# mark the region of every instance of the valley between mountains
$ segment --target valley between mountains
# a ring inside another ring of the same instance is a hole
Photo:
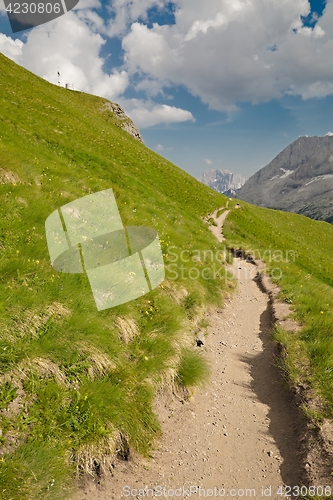
[[[197,498],[207,496],[217,497],[226,496],[237,498],[254,496],[261,498],[267,496],[274,499],[287,497],[288,487],[304,484],[304,472],[301,445],[300,415],[298,409],[292,404],[290,396],[275,365],[276,345],[271,338],[272,317],[268,296],[258,287],[257,266],[237,258],[227,271],[237,279],[237,292],[227,300],[222,310],[213,308],[207,314],[210,325],[203,346],[198,347],[212,369],[209,378],[187,401],[180,395],[161,394],[156,400],[155,409],[161,422],[163,436],[148,461],[133,455],[129,461],[116,461],[113,475],[93,481],[86,478],[73,500],[93,499],[100,500],[112,500],[124,498],[153,498],[159,496],[165,498],[190,497]],[[221,234],[221,227],[227,213],[220,215],[218,226],[211,226],[216,234]]]

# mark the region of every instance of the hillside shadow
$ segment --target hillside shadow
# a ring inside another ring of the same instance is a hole
[[[241,356],[241,360],[250,366],[250,374],[252,378],[250,388],[256,395],[259,401],[269,407],[268,417],[269,421],[269,433],[273,438],[279,450],[282,461],[279,466],[284,484],[291,486],[305,484],[304,470],[303,466],[305,457],[302,448],[302,442],[306,425],[305,417],[293,402],[293,397],[284,380],[281,372],[275,364],[275,359],[277,355],[277,345],[274,341],[270,332],[273,327],[271,306],[268,301],[267,309],[260,315],[260,337],[264,350],[255,356]]]

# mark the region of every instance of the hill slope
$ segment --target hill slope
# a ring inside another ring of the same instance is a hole
[[[300,137],[286,148],[271,162],[252,176],[237,193],[238,197],[250,203],[260,206],[295,212],[315,219],[333,222],[333,136],[328,135],[324,137]]]
[[[60,500],[69,497],[75,470],[96,474],[110,466],[116,453],[125,460],[133,449],[147,456],[160,431],[159,423],[151,408],[157,389],[167,386],[176,392],[183,386],[189,387],[201,381],[207,372],[207,366],[194,349],[196,333],[206,327],[204,315],[206,305],[221,303],[221,294],[230,284],[223,273],[225,246],[219,244],[201,218],[226,204],[226,198],[205,186],[149,149],[122,129],[123,121],[113,112],[105,99],[69,91],[47,83],[0,55],[0,211],[0,260],[1,270],[0,293],[0,491],[4,498]],[[283,345],[284,368],[293,379],[307,388],[308,401],[303,400],[304,410],[319,420],[333,417],[333,314],[333,266],[329,257],[333,251],[333,226],[300,216],[251,206],[244,202],[237,210],[231,210],[237,201],[229,201],[229,213],[224,228],[228,246],[243,249],[266,261],[268,271],[282,288],[282,298],[294,306],[296,318],[304,327],[294,335],[278,329],[275,335]],[[54,210],[80,197],[109,188],[113,189],[124,225],[146,225],[157,230],[161,240],[167,278],[160,287],[132,302],[103,311],[97,312],[88,280],[84,274],[60,274],[51,267],[45,236],[45,220]]]
[[[116,454],[126,458],[133,449],[146,455],[159,433],[159,424],[152,410],[152,401],[157,388],[167,385],[175,390],[179,384],[190,386],[201,380],[207,370],[204,362],[194,349],[196,331],[205,326],[202,319],[206,303],[220,303],[225,281],[214,275],[215,262],[206,259],[204,251],[218,252],[219,246],[200,217],[225,204],[225,199],[146,147],[122,129],[125,117],[119,118],[105,99],[57,87],[32,74],[0,54],[0,211],[0,249],[1,253],[0,316],[0,421],[1,435],[0,490],[6,499],[59,499],[68,497],[75,469],[95,474],[110,463]],[[80,197],[109,188],[113,190],[124,226],[146,225],[158,230],[166,268],[166,279],[161,286],[137,300],[103,311],[97,312],[87,277],[83,274],[61,274],[51,267],[45,236],[45,220],[56,209]]]

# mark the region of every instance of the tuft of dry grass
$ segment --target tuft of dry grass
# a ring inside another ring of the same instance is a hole
[[[176,286],[176,283],[165,280],[163,283],[163,290],[165,294],[173,300],[178,306],[182,305],[182,304],[184,300],[189,294],[188,290],[183,286]]]
[[[16,197],[17,204],[18,202],[19,204],[24,206],[27,207],[28,205],[27,201],[24,198],[20,197]]]
[[[85,354],[89,354],[87,360],[90,365],[88,369],[88,374],[92,381],[93,379],[103,377],[115,370],[116,366],[116,363],[110,359],[110,358],[107,354],[102,352],[91,344],[85,343],[80,343],[79,347],[79,351]]]
[[[45,326],[50,319],[54,319],[58,320],[71,314],[71,311],[61,303],[57,302],[53,302],[42,311],[30,310],[19,312],[17,314],[13,321],[13,325],[9,328],[10,332],[8,333],[13,333],[13,329],[15,332],[15,338],[21,338],[27,335],[31,335],[34,338],[38,337],[39,330]]]
[[[72,454],[71,460],[76,464],[76,470],[78,474],[87,474],[95,478],[95,477],[112,470],[115,459],[124,451],[124,440],[119,431],[114,431],[111,436],[106,437],[99,441],[94,443],[84,444]]]
[[[45,358],[38,357],[31,360],[30,365],[32,370],[36,369],[40,377],[47,378],[53,378],[60,385],[64,386],[68,385],[65,374],[61,371],[58,365],[50,360]]]
[[[18,176],[15,172],[9,171],[7,171],[2,168],[0,168],[0,184],[17,184],[21,182]]]
[[[115,324],[119,332],[119,336],[122,341],[127,344],[131,342],[133,339],[139,335],[139,332],[138,327],[134,319],[127,317],[128,318],[119,317],[115,320]]]
[[[36,373],[39,378],[53,378],[60,386],[68,386],[65,374],[61,370],[57,364],[46,358],[38,357],[34,358],[26,358],[23,360],[12,370],[0,377],[0,384],[10,382],[15,387],[22,390],[22,382],[27,378],[29,378],[32,373]]]

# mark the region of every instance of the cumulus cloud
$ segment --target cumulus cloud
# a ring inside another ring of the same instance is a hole
[[[157,144],[155,149],[158,151],[160,151],[160,152],[164,150],[164,146],[161,144]]]
[[[10,58],[14,60],[16,60],[21,56],[22,52],[23,42],[18,39],[14,40],[12,38],[8,37],[2,33],[0,33],[0,51],[6,55]]]
[[[169,2],[166,0],[113,0],[113,1],[109,3],[108,11],[109,9],[110,18],[107,24],[107,32],[109,36],[118,36],[124,34],[131,23],[140,19],[145,22],[149,9],[155,7],[162,10]]]
[[[79,89],[119,101],[134,121],[143,128],[162,123],[194,121],[193,115],[188,111],[175,106],[154,103],[151,99],[159,95],[160,101],[170,99],[169,90],[176,85],[183,86],[213,109],[226,112],[230,118],[239,110],[237,103],[245,101],[255,103],[266,102],[288,95],[298,95],[305,99],[324,97],[333,93],[333,66],[331,62],[333,50],[333,0],[328,0],[322,17],[313,16],[309,26],[304,26],[302,18],[309,16],[311,10],[309,0],[196,0],[173,0],[175,24],[151,25],[146,22],[151,9],[170,9],[170,2],[166,0],[81,0],[76,8],[65,16],[27,32],[24,42],[0,35],[0,50],[26,68],[54,83],[58,80],[56,74],[59,66],[61,84],[72,83]],[[124,53],[124,64],[107,73],[105,69],[105,59],[99,55],[107,37],[121,36]],[[125,99],[123,94],[133,83],[135,91],[144,92],[146,99]]]
[[[309,16],[311,6],[307,0],[269,0],[204,0],[177,0],[174,25],[154,25],[150,28],[141,22],[134,22],[123,40],[126,66],[130,74],[137,74],[146,80],[153,80],[155,88],[171,85],[183,85],[194,95],[198,96],[213,109],[230,112],[236,111],[236,102],[247,101],[258,103],[280,98],[286,94],[300,95],[305,99],[324,96],[333,93],[333,67],[331,60],[333,45],[333,0],[328,0],[323,15],[313,27],[304,27],[301,16]]]
[[[25,41],[15,40],[0,33],[0,51],[34,73],[55,84],[59,82],[63,86],[67,83],[74,84],[74,87],[88,93],[96,94],[121,103],[125,110],[138,126],[143,128],[163,123],[169,124],[175,122],[194,121],[193,115],[188,111],[176,107],[155,103],[149,99],[126,99],[122,96],[130,83],[128,71],[124,68],[114,69],[108,74],[104,69],[105,60],[100,55],[105,40],[100,33],[106,31],[104,21],[96,11],[90,8],[100,6],[99,0],[81,0],[75,12],[71,12],[60,18],[27,32]],[[143,16],[147,8],[154,5],[161,6],[163,1],[143,0],[139,2],[114,2],[113,8],[119,13],[123,7],[128,15],[125,24],[133,17]],[[156,79],[157,87],[149,93],[146,86],[147,95],[156,95],[161,89],[160,82]],[[143,81],[139,90],[144,90],[145,86]]]
[[[212,165],[212,160],[208,159],[205,159],[206,164],[208,165]]]
[[[150,100],[128,99],[124,100],[120,98],[120,104],[122,104],[130,118],[141,128],[146,128],[163,123],[168,124],[180,122],[190,121],[194,122],[195,120],[191,112],[180,108],[163,104],[157,104]]]
[[[74,83],[75,87],[86,92],[106,97],[112,100],[123,93],[128,85],[128,73],[124,70],[120,71],[114,70],[110,75],[103,71],[104,60],[99,56],[100,51],[105,42],[101,35],[92,31],[86,23],[79,19],[75,13],[71,12],[64,16],[28,32],[26,42],[22,43],[19,39],[13,40],[3,34],[0,39],[0,49],[3,53],[31,71],[52,83],[56,83],[60,79],[60,84]],[[60,78],[56,75],[59,69]]]

